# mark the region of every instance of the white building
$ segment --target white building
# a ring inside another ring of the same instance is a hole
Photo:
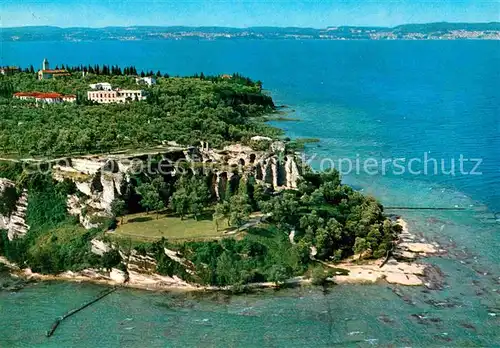
[[[98,90],[111,91],[112,89],[112,87],[110,83],[105,82],[101,82],[101,83],[90,84],[89,87],[93,90]]]
[[[156,84],[156,78],[151,76],[152,77],[138,77],[135,79],[137,84],[140,85],[146,85],[151,86],[155,84]]]
[[[72,102],[70,103],[76,102],[76,95],[62,95],[61,97],[64,102]]]
[[[76,95],[64,95],[57,93],[52,92],[48,93],[36,92],[18,92],[13,95],[13,97],[18,99],[25,100],[33,100],[38,103],[40,102],[42,103],[53,104],[65,102],[69,102],[71,103],[76,102]]]
[[[131,101],[139,101],[147,99],[143,90],[126,90],[116,89],[114,90],[98,90],[88,91],[87,94],[88,100],[90,100],[99,103],[123,103]]]

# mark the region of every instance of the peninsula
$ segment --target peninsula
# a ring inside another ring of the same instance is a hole
[[[57,66],[51,69],[45,59],[40,69],[8,67],[0,78],[0,246],[1,259],[22,274],[40,278],[91,279],[149,288],[164,288],[170,285],[199,289],[243,289],[259,284],[283,284],[297,278],[322,285],[329,280],[340,282],[359,278],[364,281],[386,280],[419,286],[426,269],[419,265],[397,264],[398,260],[412,260],[420,254],[439,252],[437,246],[415,244],[403,223],[385,215],[381,204],[343,184],[336,170],[316,174],[303,162],[297,150],[299,142],[285,138],[280,130],[270,126],[265,122],[276,109],[272,98],[263,91],[262,83],[235,73],[210,76],[173,77],[161,72],[138,72],[135,67],[101,66]],[[395,272],[404,280],[394,281]]]

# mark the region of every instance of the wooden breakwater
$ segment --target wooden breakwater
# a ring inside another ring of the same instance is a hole
[[[117,290],[117,287],[114,287],[114,288],[106,290],[98,295],[96,298],[89,302],[88,302],[81,306],[68,312],[64,315],[56,319],[49,331],[47,331],[46,335],[47,337],[51,337],[54,333],[62,321],[68,318],[82,310],[97,302]]]

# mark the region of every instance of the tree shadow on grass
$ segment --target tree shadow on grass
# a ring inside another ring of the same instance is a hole
[[[276,235],[275,234],[274,232],[268,229],[259,227],[252,227],[247,230],[248,235],[249,234],[264,237],[271,238]]]
[[[207,220],[212,221],[213,219],[213,211],[206,211],[197,217],[199,221],[203,220]]]
[[[204,221],[204,220],[211,221],[213,220],[213,211],[209,210],[211,211],[204,211],[202,214],[198,215],[197,220],[192,214],[186,215],[182,218],[185,221],[189,220]],[[171,213],[166,215],[168,216],[166,217],[172,217],[181,218],[181,215],[176,213]]]
[[[132,223],[137,222],[145,222],[152,221],[153,219],[153,217],[148,217],[144,216],[142,217],[138,217],[130,219],[126,222]]]

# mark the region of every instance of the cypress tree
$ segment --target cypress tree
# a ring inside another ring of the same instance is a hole
[[[247,181],[246,179],[242,177],[239,182],[238,190],[238,194],[247,196],[248,194],[248,190]]]
[[[224,200],[228,202],[229,202],[230,199],[232,195],[232,192],[230,180],[228,179],[226,183],[226,186],[224,196]]]

